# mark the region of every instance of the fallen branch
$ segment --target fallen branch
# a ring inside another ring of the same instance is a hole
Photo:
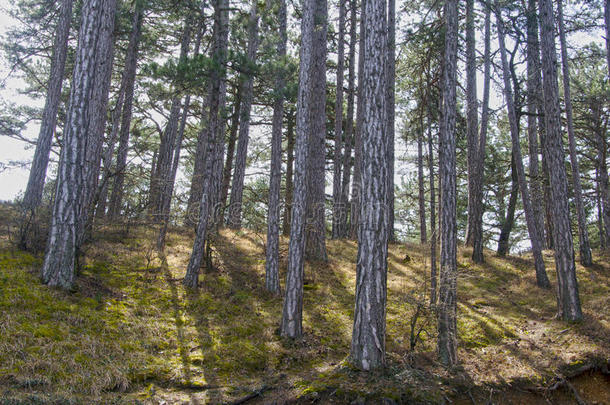
[[[266,391],[272,388],[266,385],[263,385],[260,389],[256,390],[249,394],[243,397],[232,402],[229,402],[225,404],[228,405],[238,405],[243,404],[251,400],[260,396]]]

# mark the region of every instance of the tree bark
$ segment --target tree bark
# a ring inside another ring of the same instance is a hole
[[[358,229],[358,256],[354,322],[350,354],[350,358],[354,365],[360,369],[367,371],[385,366],[386,297],[387,293],[387,260],[389,233],[388,189],[388,143],[392,140],[386,135],[390,124],[387,119],[388,109],[387,59],[389,56],[386,29],[386,0],[366,0],[364,4],[365,12],[364,68],[362,85],[363,103],[362,149],[361,194],[360,215],[361,223]]]
[[[316,0],[316,4],[314,20],[312,74],[312,96],[310,106],[310,115],[311,125],[309,134],[308,183],[307,211],[306,240],[305,254],[307,259],[327,261],[326,242],[325,198],[326,126],[326,67],[327,51],[326,47],[327,39],[328,13],[326,0]]]
[[[285,0],[279,0],[278,20],[279,24],[279,40],[277,44],[277,56],[280,64],[276,71],[275,94],[272,123],[272,140],[271,163],[268,217],[265,284],[268,291],[276,295],[280,295],[279,262],[279,233],[280,199],[282,152],[282,129],[284,110],[284,95],[286,83],[284,62],[286,58],[287,40],[287,13]]]
[[[608,71],[610,77],[610,0],[605,0],[604,5],[604,12],[605,30],[606,54]]]
[[[575,139],[573,119],[572,104],[570,89],[570,76],[568,64],[567,45],[566,37],[563,19],[563,11],[562,0],[557,0],[558,14],[559,33],[561,48],[562,70],[567,129],[568,133],[570,157],[572,172],[573,190],[578,222],[580,262],[583,266],[592,266],[592,258],[587,227],[587,223],[582,194],[582,187],[580,177],[580,172]]]
[[[243,192],[249,136],[250,115],[253,96],[253,84],[255,71],[256,55],[258,44],[258,17],[257,13],[256,0],[254,0],[252,6],[249,23],[248,34],[249,39],[247,53],[247,60],[245,68],[241,74],[244,88],[242,102],[240,106],[240,119],[239,134],[237,146],[236,160],[232,183],[228,216],[228,225],[234,229],[240,229],[242,222],[242,208]]]
[[[339,20],[338,27],[339,31],[338,42],[338,53],[335,106],[334,147],[333,178],[333,205],[332,228],[332,238],[336,239],[340,238],[340,226],[342,217],[345,215],[345,209],[342,204],[341,191],[342,193],[341,180],[341,169],[343,125],[343,102],[344,58],[345,60],[344,49],[346,0],[339,0]]]
[[[520,146],[519,133],[519,126],[514,104],[514,96],[510,80],[510,72],[506,53],[505,41],[504,24],[499,9],[496,13],[496,17],[503,74],[504,88],[504,94],[507,105],[510,128],[512,143],[512,152],[524,209],[526,221],[534,258],[537,285],[542,288],[550,288],[550,282],[547,275],[541,250],[539,235],[535,223],[535,219],[526,180]]]
[[[467,126],[466,130],[467,134],[467,159],[468,181],[468,218],[466,236],[466,246],[474,246],[475,207],[477,203],[475,186],[478,166],[479,166],[477,161],[480,155],[478,150],[479,144],[478,134],[479,130],[478,125],[478,113],[477,84],[476,80],[475,29],[474,25],[475,19],[474,0],[466,0],[466,92]]]
[[[388,56],[387,65],[387,102],[386,106],[387,110],[388,165],[388,189],[387,187],[389,217],[388,221],[389,233],[389,240],[393,242],[397,239],[394,231],[395,219],[394,175],[395,153],[395,85],[396,63],[396,46],[395,42],[396,18],[396,10],[395,0],[388,0],[387,23],[387,32],[388,30],[387,43]]]
[[[239,114],[241,107],[242,87],[239,83],[236,87],[233,104],[234,108],[233,109],[232,121],[230,126],[226,157],[223,172],[223,179],[221,195],[221,202],[223,205],[223,213],[226,208],[229,188],[231,181],[231,174],[232,170],[238,131],[239,127]]]
[[[440,362],[446,366],[454,366],[457,362],[457,326],[456,322],[457,300],[457,234],[456,211],[456,145],[455,140],[456,104],[457,50],[458,40],[458,2],[454,0],[448,0],[445,4],[445,20],[446,24],[443,69],[441,122],[440,127],[440,154],[439,158],[441,185],[441,253],[438,316],[438,354]]]
[[[114,5],[112,0],[88,0],[83,5],[79,37],[72,82],[63,145],[59,164],[57,185],[46,252],[41,272],[42,282],[51,286],[71,289],[74,281],[76,256],[78,252],[80,204],[83,200],[85,189],[83,183],[85,174],[83,169],[89,133],[90,117],[89,104],[94,92],[96,65],[103,56],[98,48],[100,37],[105,24],[104,17],[110,15],[109,11]]]
[[[73,0],[62,0],[61,2],[59,18],[57,22],[51,64],[51,70],[48,85],[48,89],[42,116],[41,126],[27,185],[23,200],[24,207],[29,210],[34,210],[41,202],[51,147],[56,128],[57,118],[57,113],[60,103],[61,90],[63,82],[72,12]]]
[[[431,273],[431,280],[430,301],[431,305],[436,305],[437,297],[437,281],[438,277],[437,272],[437,249],[436,204],[436,193],[434,175],[434,153],[432,135],[432,110],[430,92],[430,85],[429,83],[428,92],[428,128],[427,132],[428,144],[428,161],[430,192],[430,226],[431,230],[430,245]]]
[[[312,100],[312,91],[313,85],[311,77],[314,53],[314,17],[317,5],[317,0],[304,0],[301,27],[301,36],[299,82],[297,99],[295,152],[295,167],[294,186],[290,233],[286,287],[280,332],[283,337],[298,338],[302,336],[303,284],[307,190],[308,138],[310,130],[310,104]]]
[[[551,196],[551,205],[553,216],[553,236],[555,248],[555,259],[558,282],[558,307],[559,314],[564,320],[575,321],[583,319],[575,270],[573,243],[570,225],[567,183],[567,177],[564,164],[565,160],[563,151],[557,76],[557,57],[555,49],[555,40],[553,8],[551,0],[539,0],[540,13],[543,80],[546,130],[544,146],[547,150],[550,176]]]
[[[293,195],[294,165],[295,129],[296,112],[292,110],[287,119],[287,127],[286,131],[287,135],[287,149],[285,190],[284,207],[283,230],[282,232],[285,237],[290,235],[291,216]]]

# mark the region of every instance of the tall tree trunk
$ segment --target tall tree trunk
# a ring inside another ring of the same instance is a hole
[[[96,66],[100,58],[108,55],[100,55],[99,41],[105,23],[104,18],[111,14],[108,10],[114,10],[114,0],[90,0],[84,2],[79,33],[79,43],[77,48],[62,150],[59,163],[57,185],[47,247],[41,273],[42,283],[71,290],[74,281],[76,256],[79,249],[78,243],[79,239],[78,231],[79,216],[82,208],[78,206],[83,200],[84,190],[84,165],[89,133],[90,117],[89,103],[92,98],[96,81]]]
[[[508,253],[509,249],[510,234],[513,229],[515,212],[519,194],[519,184],[515,160],[514,154],[511,154],[511,192],[509,198],[509,203],[501,225],[497,249],[497,255],[503,257]]]
[[[364,70],[364,46],[365,34],[364,21],[366,10],[361,5],[360,30],[359,44],[358,65],[358,97],[356,117],[356,128],[354,140],[354,160],[353,179],[350,209],[350,238],[357,239],[359,222],[360,206],[361,170],[361,164],[362,148],[361,135],[363,123],[363,111],[362,106],[364,102],[363,97],[362,85],[363,81],[362,73]]]
[[[610,77],[610,0],[605,0],[604,5],[604,11],[605,31],[606,53],[608,71]]]
[[[308,184],[307,210],[306,241],[305,253],[307,259],[327,261],[326,241],[325,200],[326,124],[326,74],[328,13],[326,0],[316,0],[316,5],[314,19],[313,59],[312,70],[312,96],[310,106],[310,116],[311,124],[309,134],[309,156],[308,161],[309,169],[307,178]]]
[[[598,103],[594,103],[591,107],[592,115],[592,120],[597,131],[596,135],[598,152],[597,157],[598,184],[599,186],[601,198],[604,235],[604,239],[607,243],[610,239],[610,197],[608,183],[607,152],[607,142],[605,133],[600,124],[602,108]]]
[[[540,245],[541,245],[538,232],[536,228],[535,219],[526,180],[520,146],[519,133],[519,126],[514,104],[514,97],[510,79],[510,72],[505,44],[504,23],[500,14],[502,11],[496,11],[496,17],[503,74],[504,88],[504,94],[507,105],[511,136],[513,157],[522,198],[526,221],[534,258],[537,285],[542,288],[550,288],[550,282],[546,273],[545,267]]]
[[[344,212],[340,219],[339,229],[340,237],[344,238],[348,236],[348,218],[350,213],[349,196],[349,190],[351,178],[352,160],[352,152],[354,140],[354,110],[355,88],[355,53],[357,34],[356,0],[351,0],[350,5],[350,31],[348,80],[347,109],[345,132],[345,148],[343,158],[343,163],[341,187],[341,201]]]
[[[458,0],[448,0],[445,4],[445,21],[446,25],[444,58],[443,65],[442,98],[441,120],[440,127],[440,152],[439,157],[441,189],[441,207],[440,211],[441,227],[440,280],[438,314],[438,338],[437,342],[439,359],[445,366],[451,366],[457,364],[457,322],[456,318],[457,304],[457,234],[456,211],[456,138],[455,134],[456,108],[457,47],[458,43]]]
[[[485,6],[484,61],[484,71],[483,100],[479,141],[476,160],[476,168],[473,191],[474,195],[473,218],[472,227],[473,249],[472,260],[476,263],[483,263],[484,259],[483,250],[484,246],[483,239],[483,216],[484,212],[483,197],[484,197],[483,188],[485,180],[484,174],[485,166],[485,160],[489,114],[490,82],[491,49],[490,42],[491,35],[490,8]]]
[[[42,118],[39,135],[23,201],[25,208],[33,211],[41,202],[51,146],[55,132],[57,119],[57,113],[60,103],[61,90],[63,81],[72,13],[73,0],[62,0],[59,17],[56,28],[48,87]]]
[[[605,250],[606,246],[606,235],[604,227],[603,214],[602,202],[601,191],[600,182],[601,184],[599,167],[596,167],[596,194],[597,216],[597,223],[600,242],[600,247]]]
[[[394,188],[395,141],[395,85],[396,63],[396,46],[395,42],[396,18],[396,10],[395,0],[388,0],[387,23],[387,33],[388,31],[387,44],[388,57],[387,64],[387,75],[386,79],[387,85],[387,102],[386,106],[387,110],[388,165],[388,185],[387,192],[389,217],[388,221],[389,233],[389,241],[395,241],[396,237],[394,229],[395,221],[395,214],[394,209],[395,205]]]
[[[280,332],[282,336],[292,338],[302,337],[303,284],[304,270],[305,228],[307,195],[308,137],[311,129],[310,115],[311,109],[313,81],[312,75],[314,62],[314,16],[316,12],[317,0],[304,0],[302,16],[299,79],[296,116],[295,163],[294,189],[291,219],[290,235],[284,304]]]
[[[553,216],[553,230],[555,249],[555,259],[558,282],[558,307],[559,315],[565,320],[574,321],[582,319],[582,314],[575,268],[573,244],[570,223],[567,184],[567,177],[564,164],[565,161],[562,142],[557,74],[557,57],[555,49],[555,40],[553,8],[551,0],[539,0],[540,13],[543,80],[546,130],[544,146],[547,150],[550,176],[551,196],[551,205]]]
[[[228,32],[228,0],[214,0],[214,7],[215,11],[214,18],[214,45],[212,54],[216,67],[212,69],[210,80],[209,115],[208,121],[210,138],[208,143],[207,156],[202,160],[206,163],[208,175],[203,177],[202,191],[199,197],[200,209],[195,238],[192,252],[183,283],[188,288],[197,288],[198,284],[199,271],[204,257],[204,247],[208,234],[208,227],[210,223],[210,214],[220,197],[220,193],[222,170],[222,159],[224,131],[224,124],[221,124],[221,116],[225,101],[226,89],[226,71]],[[214,156],[209,156],[211,152]]]
[[[385,365],[385,347],[388,243],[390,230],[388,223],[389,219],[388,204],[388,143],[392,140],[385,134],[390,123],[387,119],[388,86],[387,81],[388,70],[387,63],[388,58],[386,28],[386,0],[365,0],[364,5],[365,25],[363,88],[363,98],[362,157],[360,218],[362,222],[358,229],[358,249],[355,309],[350,358],[355,366],[363,370],[371,370]]]
[[[562,69],[564,97],[569,144],[571,166],[572,170],[573,189],[578,222],[580,262],[583,266],[592,266],[592,258],[587,227],[587,223],[582,194],[582,190],[579,165],[577,154],[573,120],[571,95],[570,92],[570,76],[568,64],[567,44],[563,19],[563,11],[562,0],[558,0],[558,19],[561,49]]]
[[[417,157],[418,179],[418,205],[420,228],[420,243],[423,244],[427,243],[427,229],[426,222],[425,199],[424,167],[423,157],[424,119],[424,103],[427,103],[427,100],[424,100],[423,91],[420,87],[422,100],[419,107],[419,125],[417,137],[417,149],[418,153]]]
[[[427,132],[428,142],[428,161],[430,192],[430,226],[431,230],[430,245],[431,273],[431,280],[430,301],[431,305],[435,305],[437,301],[437,281],[438,277],[437,272],[437,247],[436,204],[436,193],[434,177],[434,153],[432,135],[432,107],[430,103],[431,99],[430,94],[430,83],[428,86],[428,101],[427,105],[428,109],[428,128]]]
[[[540,52],[538,38],[538,22],[536,6],[536,0],[528,0],[527,19],[527,46],[526,50],[527,64],[527,109],[528,113],[527,122],[528,139],[530,188],[536,228],[540,236],[541,248],[544,249],[547,245],[545,238],[544,217],[544,180],[541,175],[539,167],[539,144],[538,140],[539,128],[542,129],[541,118],[544,113],[541,94],[542,90],[541,77]]]
[[[235,148],[237,140],[237,134],[239,127],[239,113],[241,108],[242,88],[241,83],[236,86],[233,104],[233,111],[232,120],[230,126],[226,157],[223,172],[223,180],[221,194],[221,202],[223,206],[223,212],[225,211],[226,207],[229,188],[231,181],[231,174],[235,152]]]
[[[125,68],[122,81],[125,83],[125,94],[121,112],[121,120],[119,142],[113,187],[109,205],[108,217],[115,220],[120,214],[123,200],[125,175],[131,126],[132,111],[137,65],[138,51],[141,34],[141,27],[143,14],[142,5],[142,1],[137,1],[134,11],[132,30],[127,51],[125,63]]]
[[[466,237],[466,246],[474,246],[475,207],[477,204],[475,187],[478,165],[477,161],[480,155],[478,149],[479,145],[478,134],[479,130],[478,125],[478,111],[477,88],[476,76],[475,31],[474,23],[475,19],[474,0],[466,0],[466,97],[467,101],[466,105],[467,109],[467,157],[468,179],[468,217]]]
[[[345,214],[345,210],[341,200],[341,165],[342,151],[343,119],[343,92],[344,70],[344,48],[345,26],[346,0],[339,0],[339,20],[338,27],[339,31],[338,42],[338,53],[335,108],[335,121],[334,134],[335,138],[334,147],[333,178],[333,205],[332,228],[332,238],[337,240],[340,236],[340,229],[341,219]]]
[[[294,174],[293,176],[294,166],[295,128],[295,121],[296,119],[294,110],[289,115],[287,119],[287,127],[286,131],[287,135],[287,149],[286,172],[285,188],[284,209],[283,228],[282,232],[284,236],[290,236],[291,215],[292,209],[293,191],[294,189],[293,184]]]
[[[228,216],[228,223],[231,228],[240,230],[242,222],[242,208],[243,192],[249,136],[249,130],[251,106],[253,98],[253,84],[255,71],[256,55],[258,44],[258,17],[257,13],[256,0],[254,0],[251,9],[248,33],[249,40],[248,44],[246,65],[242,72],[243,94],[242,102],[240,106],[240,119],[239,134],[237,146],[236,160],[232,183]]]

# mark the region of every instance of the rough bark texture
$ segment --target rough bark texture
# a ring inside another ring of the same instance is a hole
[[[342,203],[341,192],[341,180],[343,133],[343,101],[344,61],[345,57],[344,46],[345,28],[346,0],[339,0],[339,17],[338,28],[339,32],[338,41],[338,56],[336,85],[334,141],[333,182],[333,204],[332,227],[332,238],[336,239],[340,238],[340,228],[344,214],[345,216],[345,208]]]
[[[527,47],[526,51],[527,61],[527,108],[528,114],[527,121],[529,156],[529,168],[530,188],[536,226],[541,240],[541,248],[545,248],[547,244],[544,236],[545,232],[544,223],[544,181],[542,174],[539,168],[539,144],[538,140],[539,134],[539,127],[543,127],[543,125],[539,125],[539,121],[544,113],[542,106],[541,95],[542,90],[541,77],[540,52],[538,38],[538,20],[536,6],[536,0],[528,0],[527,21]]]
[[[41,202],[51,146],[55,132],[57,119],[57,113],[60,103],[60,99],[65,67],[72,11],[73,0],[62,0],[60,8],[60,13],[56,28],[50,74],[45,104],[42,115],[41,125],[27,185],[23,200],[25,208],[31,210],[35,209]]]
[[[437,349],[440,362],[448,367],[457,364],[457,323],[456,319],[457,303],[457,234],[456,211],[456,142],[455,130],[456,114],[456,86],[457,64],[458,26],[458,0],[448,0],[445,4],[445,45],[443,67],[443,77],[441,86],[442,98],[440,132],[440,147],[439,156],[441,191],[441,206],[440,210],[441,230],[440,275],[438,310],[438,332]]]
[[[284,64],[286,56],[287,42],[287,13],[285,0],[279,0],[278,20],[280,37],[277,46],[277,55],[280,65],[276,70],[275,97],[273,109],[272,128],[271,170],[270,175],[268,217],[266,262],[265,283],[267,290],[275,294],[280,294],[279,266],[279,237],[280,203],[281,170],[282,160],[282,129],[284,110],[285,75]]]
[[[610,77],[610,0],[605,0],[604,5],[604,15],[605,27],[606,49],[607,53],[606,54],[608,71]]]
[[[325,199],[326,125],[326,82],[327,36],[328,16],[326,0],[316,0],[314,20],[313,43],[313,53],[311,77],[312,86],[311,91],[313,95],[310,104],[310,119],[311,123],[308,142],[309,152],[308,164],[309,168],[307,178],[308,183],[307,194],[306,255],[307,259],[327,261],[326,242]]]
[[[365,10],[365,26],[363,88],[363,105],[361,193],[360,215],[361,221],[358,231],[358,255],[354,322],[350,355],[350,359],[355,366],[363,370],[371,370],[385,365],[385,347],[387,279],[387,254],[389,234],[388,187],[388,144],[390,140],[387,136],[388,125],[387,116],[388,89],[386,80],[388,72],[387,61],[386,0],[366,0],[364,4]]]
[[[430,225],[431,229],[430,246],[431,272],[430,301],[431,305],[435,305],[437,300],[437,238],[436,213],[436,193],[434,175],[434,153],[432,135],[432,106],[428,103],[428,162],[430,191]],[[432,99],[428,93],[428,100]]]
[[[227,58],[228,26],[228,0],[215,0],[214,5],[214,45],[212,52],[216,67],[212,70],[210,80],[209,114],[208,121],[210,138],[208,142],[207,155],[202,159],[206,163],[208,175],[203,177],[201,197],[197,198],[200,202],[199,217],[197,223],[196,236],[192,252],[183,283],[188,288],[197,288],[199,272],[204,256],[204,247],[208,234],[208,227],[215,218],[210,218],[215,203],[219,202],[222,172],[222,159],[224,131],[224,127],[221,123],[221,114],[224,107],[226,87],[226,75],[225,66]]]
[[[72,288],[75,274],[75,263],[78,250],[78,225],[80,209],[79,204],[82,200],[84,175],[83,168],[87,148],[88,126],[90,125],[89,104],[93,94],[95,81],[96,65],[100,56],[98,48],[106,2],[101,0],[90,0],[83,3],[79,40],[77,49],[62,150],[59,164],[57,185],[49,235],[41,276],[43,283],[67,289]]]
[[[395,207],[394,186],[395,142],[395,85],[396,63],[396,46],[395,42],[396,18],[396,10],[395,0],[388,0],[387,23],[387,51],[388,53],[386,82],[387,86],[387,102],[386,106],[387,110],[387,149],[388,157],[387,161],[388,167],[388,185],[387,192],[389,216],[388,220],[389,234],[389,240],[395,242],[396,238],[394,230],[395,218],[394,205]]]
[[[235,152],[235,148],[237,140],[237,134],[239,127],[239,115],[241,103],[241,99],[242,87],[240,83],[236,87],[236,92],[234,96],[232,121],[230,125],[226,156],[223,172],[223,180],[221,194],[221,202],[223,205],[223,213],[226,207],[229,188],[231,181],[231,174]]]
[[[526,221],[534,258],[537,286],[544,288],[550,288],[550,283],[545,268],[540,245],[541,243],[535,221],[524,169],[520,145],[519,134],[519,128],[514,103],[514,97],[510,79],[510,73],[505,43],[504,24],[499,11],[497,11],[496,16],[503,75],[505,100],[507,105],[512,145],[512,151],[524,208]]]
[[[484,246],[483,233],[483,221],[484,207],[483,202],[484,192],[483,188],[485,180],[484,176],[486,147],[489,115],[490,81],[491,71],[490,67],[491,63],[491,49],[490,42],[491,34],[490,11],[489,7],[485,7],[484,59],[484,70],[483,101],[481,117],[481,122],[476,161],[476,170],[474,178],[473,191],[474,195],[472,217],[473,215],[472,228],[472,232],[473,249],[472,260],[476,263],[483,263],[484,259],[483,250]]]
[[[503,257],[508,253],[509,249],[510,234],[513,229],[515,212],[519,194],[519,184],[514,155],[511,153],[511,164],[510,168],[511,172],[511,191],[509,197],[509,203],[505,213],[501,222],[500,232],[498,242],[497,251],[497,255]]]
[[[570,76],[568,64],[567,45],[566,37],[563,19],[563,11],[562,0],[558,0],[558,17],[559,33],[561,48],[562,70],[565,108],[566,112],[566,120],[568,135],[571,166],[572,170],[573,190],[575,205],[577,214],[578,224],[580,263],[584,266],[592,266],[592,258],[587,227],[587,223],[583,200],[580,173],[574,129],[571,94],[570,91]]]
[[[316,6],[316,0],[304,0],[301,27],[301,36],[299,82],[297,98],[294,181],[288,261],[285,289],[286,287],[280,332],[283,337],[297,338],[302,336],[303,285],[307,190],[308,136],[310,130],[310,105],[311,101],[313,53],[314,17]]]
[[[576,276],[574,258],[573,244],[570,224],[566,170],[564,164],[565,160],[563,150],[557,77],[557,57],[555,49],[555,40],[553,8],[551,0],[539,0],[541,31],[541,41],[545,114],[546,130],[544,146],[547,150],[550,176],[551,196],[551,205],[553,217],[553,236],[555,251],[555,259],[558,282],[558,313],[565,320],[574,321],[583,319]]]
[[[291,114],[287,121],[287,148],[285,191],[284,208],[283,229],[282,231],[283,235],[288,236],[290,232],[292,205],[293,194],[294,164],[295,131],[295,121],[296,119],[295,114]]]
[[[607,242],[610,237],[610,203],[608,183],[607,152],[607,142],[604,130],[601,124],[601,112],[602,106],[598,103],[593,103],[591,107],[593,126],[596,130],[597,150],[597,172],[599,192],[601,201],[602,221],[603,235],[601,239]]]
[[[250,115],[253,98],[253,87],[256,59],[256,55],[258,44],[258,20],[256,0],[253,3],[250,15],[248,34],[249,39],[247,53],[247,61],[242,70],[243,94],[240,109],[240,123],[235,166],[232,183],[228,216],[228,224],[232,229],[237,229],[241,228],[241,219],[242,208],[243,192],[249,136]]]
[[[112,192],[109,204],[108,218],[113,219],[120,215],[123,199],[125,175],[131,126],[132,111],[137,65],[138,50],[141,35],[142,11],[141,1],[137,1],[133,19],[133,25],[125,61],[125,69],[123,75],[123,80],[125,84],[125,97],[122,105],[119,144]]]
[[[424,129],[423,122],[423,104],[420,108],[420,127],[418,131],[417,144],[417,151],[418,187],[418,208],[420,227],[420,240],[421,244],[427,243],[427,229],[426,222],[425,199],[424,167],[423,156],[423,133]]]
[[[347,112],[345,130],[345,146],[343,158],[343,163],[341,187],[341,201],[344,213],[340,220],[339,227],[340,238],[347,238],[349,230],[348,225],[348,220],[350,213],[349,194],[352,166],[352,152],[354,140],[354,110],[355,88],[355,53],[357,34],[356,0],[352,0],[350,7],[350,32],[348,80],[347,107]]]
[[[474,0],[466,0],[466,83],[467,137],[467,160],[468,182],[468,219],[466,233],[466,246],[474,246],[474,240],[473,235],[475,218],[476,194],[475,185],[478,166],[477,160],[480,155],[478,149],[479,144],[478,139],[478,111],[477,88],[476,76],[475,31],[474,23],[475,21]]]

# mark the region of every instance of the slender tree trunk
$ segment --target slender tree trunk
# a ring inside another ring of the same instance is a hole
[[[604,5],[604,11],[605,31],[606,53],[608,71],[610,77],[610,0],[605,0]]]
[[[515,212],[519,194],[519,185],[517,172],[514,154],[511,154],[511,192],[509,198],[509,203],[503,221],[501,222],[501,226],[497,250],[497,255],[503,257],[508,253],[509,249],[510,234],[513,229]]]
[[[90,117],[89,103],[92,98],[96,81],[96,65],[103,56],[98,47],[103,28],[106,24],[103,18],[111,15],[110,10],[114,10],[114,1],[90,0],[84,2],[79,33],[79,43],[77,48],[63,144],[58,171],[58,178],[50,230],[44,262],[41,271],[42,283],[66,289],[72,289],[75,275],[75,263],[79,248],[79,216],[85,190],[83,183],[85,173],[83,169],[89,133]]]
[[[345,148],[343,158],[343,175],[341,185],[341,201],[344,212],[340,219],[340,238],[348,237],[348,220],[350,208],[349,199],[349,190],[351,178],[352,160],[352,152],[354,140],[354,110],[355,88],[355,53],[357,34],[356,0],[351,0],[350,9],[350,31],[348,80],[347,108],[347,112],[345,132]]]
[[[514,161],[525,214],[526,221],[534,258],[537,284],[540,288],[550,288],[550,282],[547,275],[541,250],[539,235],[535,223],[535,219],[526,180],[521,152],[519,136],[519,128],[514,103],[514,97],[510,79],[510,73],[505,45],[504,23],[498,10],[496,16],[503,74],[505,99],[507,104],[508,113],[512,143],[513,160]]]
[[[342,189],[341,184],[341,165],[342,151],[343,119],[343,92],[344,70],[344,48],[345,26],[346,0],[339,0],[339,20],[338,27],[339,31],[338,42],[338,55],[336,87],[335,114],[335,121],[334,134],[335,138],[333,170],[333,206],[332,229],[332,238],[336,239],[340,238],[340,229],[341,219],[345,214],[345,209],[342,203],[341,193]]]
[[[354,322],[350,355],[350,359],[356,367],[365,371],[385,366],[385,348],[387,277],[387,260],[389,233],[388,188],[388,144],[391,140],[386,134],[390,123],[387,119],[388,86],[387,81],[388,70],[387,63],[388,58],[386,28],[386,0],[367,0],[364,2],[365,14],[364,68],[362,85],[363,105],[361,194],[360,217],[362,222],[358,229],[358,256]]]
[[[231,190],[229,211],[228,214],[228,223],[231,228],[240,230],[242,222],[241,216],[242,212],[243,191],[249,138],[249,130],[251,106],[253,98],[253,84],[255,71],[256,55],[258,44],[258,17],[257,13],[256,0],[254,0],[251,9],[248,33],[249,40],[248,44],[246,68],[242,74],[243,90],[243,95],[242,102],[240,106],[240,121],[236,160]]]
[[[477,95],[476,68],[475,41],[475,29],[474,25],[475,19],[474,0],[466,0],[466,97],[467,101],[466,105],[467,109],[467,157],[468,179],[468,217],[466,237],[466,246],[474,246],[474,238],[475,214],[477,202],[475,189],[478,165],[477,161],[480,156],[478,149],[479,145],[478,132],[478,104]]]
[[[304,0],[302,13],[299,82],[297,98],[296,123],[294,192],[291,217],[290,238],[284,304],[280,332],[283,337],[298,338],[303,335],[302,324],[304,260],[307,192],[308,138],[311,128],[310,116],[311,108],[313,81],[311,77],[314,53],[314,16],[316,12],[317,0]]]
[[[220,197],[220,193],[222,170],[222,161],[224,126],[221,122],[221,113],[224,108],[226,87],[226,75],[225,66],[227,59],[228,25],[228,0],[214,0],[215,13],[214,18],[214,46],[212,54],[216,67],[212,71],[210,80],[211,84],[210,89],[209,117],[208,121],[210,138],[208,143],[207,156],[202,160],[206,163],[208,175],[203,177],[202,192],[199,198],[201,202],[195,240],[183,284],[188,288],[197,288],[198,284],[199,271],[204,257],[204,247],[208,234],[208,227],[210,223],[210,214]]]
[[[551,194],[551,205],[553,216],[553,230],[555,249],[555,259],[558,282],[558,313],[564,320],[573,321],[582,320],[582,314],[575,268],[573,244],[570,223],[567,184],[567,177],[564,164],[565,161],[562,142],[557,74],[557,57],[555,49],[555,25],[552,2],[548,0],[539,0],[541,31],[541,40],[544,94],[545,98],[545,146],[547,150],[550,176]]]
[[[437,281],[438,277],[437,272],[437,254],[436,209],[436,193],[434,177],[434,153],[432,135],[432,107],[429,100],[431,100],[429,86],[428,88],[428,140],[428,161],[430,192],[430,225],[431,229],[430,246],[431,272],[431,280],[430,301],[431,305],[436,305],[437,299]]]
[[[476,168],[473,191],[475,197],[474,200],[472,229],[473,249],[472,260],[476,263],[483,263],[484,259],[483,248],[484,248],[483,237],[483,216],[484,212],[483,197],[484,197],[483,188],[485,180],[484,172],[485,168],[485,160],[489,114],[490,82],[491,49],[490,42],[491,35],[490,20],[491,20],[489,7],[485,7],[484,60],[484,71],[483,100],[479,141],[476,160]]]
[[[277,57],[281,64],[276,70],[275,95],[273,112],[271,165],[269,199],[266,260],[266,289],[276,295],[280,295],[279,262],[279,229],[282,152],[282,129],[284,110],[284,94],[286,84],[284,62],[286,58],[287,40],[287,13],[285,0],[279,0],[278,20],[280,37],[277,46]]]
[[[592,120],[597,130],[596,136],[598,153],[597,158],[598,183],[601,195],[602,212],[604,235],[604,239],[606,242],[610,240],[610,197],[608,183],[607,152],[607,142],[605,133],[600,124],[601,116],[601,107],[598,103],[591,105],[592,116]]]
[[[287,155],[286,168],[284,216],[283,221],[283,230],[282,232],[284,236],[289,236],[290,234],[291,217],[293,194],[294,187],[293,186],[294,157],[295,137],[294,129],[296,117],[294,113],[289,115],[287,122]]]
[[[577,154],[573,120],[571,95],[570,92],[570,76],[568,64],[567,44],[563,19],[563,11],[562,0],[558,0],[558,18],[561,49],[562,69],[564,96],[566,114],[571,166],[572,170],[573,189],[578,221],[580,263],[584,266],[592,266],[592,258],[587,227],[587,223],[582,194],[582,185],[581,185],[579,164]]]
[[[423,244],[427,243],[426,211],[425,210],[425,194],[424,171],[423,153],[424,121],[423,117],[424,115],[424,102],[428,101],[423,99],[422,95],[422,102],[420,106],[419,128],[418,133],[417,142],[418,158],[417,156],[418,179],[418,199],[420,230],[420,243]]]
[[[237,134],[239,126],[239,112],[241,107],[242,89],[241,84],[237,84],[233,104],[234,106],[232,120],[229,131],[229,135],[225,163],[223,173],[223,179],[221,195],[221,202],[223,205],[223,212],[225,211],[226,207],[229,188],[231,181],[231,174],[235,152],[235,148],[237,139]]]
[[[314,23],[313,55],[311,71],[312,82],[310,112],[309,151],[308,164],[309,168],[307,177],[308,185],[307,209],[306,240],[305,254],[307,259],[327,261],[326,242],[325,200],[326,125],[326,67],[327,51],[326,47],[327,39],[328,13],[326,0],[316,0]]]
[[[455,141],[457,56],[458,34],[458,0],[448,0],[445,4],[445,19],[446,25],[443,70],[441,122],[440,129],[440,153],[439,158],[441,185],[441,243],[439,300],[438,311],[438,338],[437,342],[439,359],[445,366],[454,366],[457,362],[457,321],[456,317],[457,307],[457,234],[456,211],[456,145]]]
[[[394,229],[395,220],[394,175],[395,153],[395,85],[396,63],[396,53],[395,36],[396,24],[395,19],[396,10],[395,0],[388,0],[387,23],[387,29],[388,33],[387,42],[388,57],[387,64],[387,105],[386,103],[387,113],[388,163],[388,189],[387,187],[389,218],[388,222],[389,230],[389,241],[395,241],[396,237]]]
[[[113,187],[109,205],[108,217],[115,220],[120,214],[123,201],[125,176],[131,127],[132,110],[137,66],[138,51],[141,34],[141,27],[143,14],[142,5],[142,1],[137,1],[133,17],[133,24],[125,62],[125,70],[123,74],[123,79],[125,83],[125,97],[122,108],[119,142]]]
[[[40,204],[42,197],[51,147],[56,128],[57,118],[57,113],[60,103],[61,90],[63,81],[72,13],[73,0],[62,0],[59,17],[56,28],[51,65],[51,71],[48,84],[48,89],[42,116],[41,126],[27,185],[23,200],[24,205],[26,209],[33,210]]]
[[[600,182],[601,184],[599,166],[596,169],[596,194],[597,216],[597,220],[598,230],[600,242],[600,247],[605,250],[606,247],[606,235],[604,227],[602,202],[601,191]]]

